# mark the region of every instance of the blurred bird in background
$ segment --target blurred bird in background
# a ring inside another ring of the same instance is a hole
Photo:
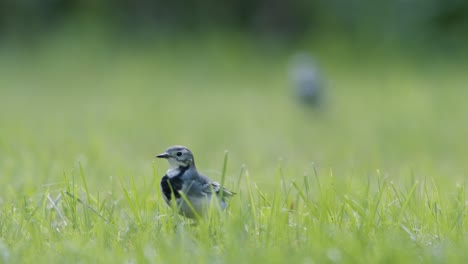
[[[294,94],[298,101],[307,106],[316,107],[323,105],[324,97],[324,80],[320,72],[317,64],[313,57],[309,53],[303,52],[297,52],[290,57],[288,64],[288,70],[290,82],[292,86]]]

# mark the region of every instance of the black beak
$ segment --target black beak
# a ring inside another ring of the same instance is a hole
[[[160,154],[155,157],[159,158],[165,158],[165,159],[169,157],[169,156],[166,152],[161,154]]]

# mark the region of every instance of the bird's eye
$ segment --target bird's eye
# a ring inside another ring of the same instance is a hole
[[[180,157],[182,154],[181,152],[177,152],[176,155]]]

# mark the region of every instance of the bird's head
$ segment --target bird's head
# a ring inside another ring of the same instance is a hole
[[[158,158],[162,158],[167,159],[169,164],[171,168],[181,167],[185,167],[194,166],[194,158],[192,152],[187,148],[183,146],[171,146],[163,153],[156,156]]]

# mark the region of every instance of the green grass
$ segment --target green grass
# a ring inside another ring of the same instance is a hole
[[[468,152],[468,125],[465,121],[468,112],[466,64],[410,57],[403,54],[355,53],[337,46],[316,45],[312,47],[329,78],[329,91],[324,109],[312,112],[291,99],[285,68],[289,51],[265,49],[240,39],[179,42],[134,48],[116,45],[100,45],[88,40],[80,45],[67,39],[48,43],[45,48],[21,50],[2,49],[0,67],[0,263],[7,263],[108,263],[412,263],[464,263],[468,257],[466,177]],[[155,161],[154,156],[173,144],[184,144],[193,150],[199,170],[237,193],[225,214],[214,214],[206,221],[193,226],[163,203],[158,183],[168,166],[162,161]]]

